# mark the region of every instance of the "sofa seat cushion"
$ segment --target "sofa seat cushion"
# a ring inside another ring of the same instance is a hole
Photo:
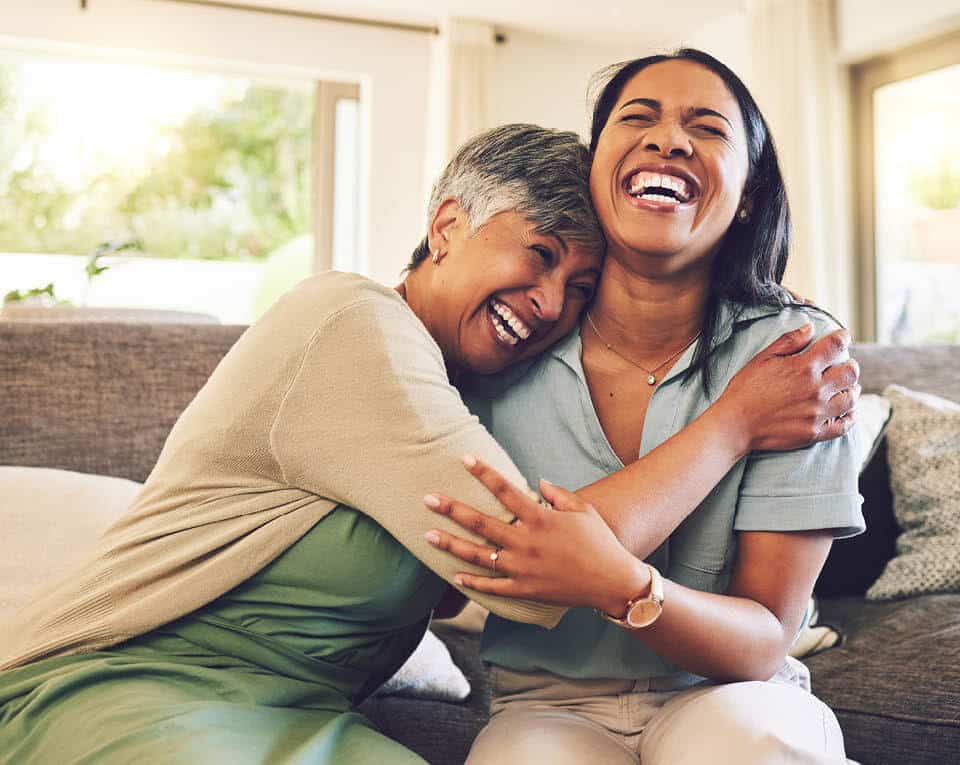
[[[43,468],[0,466],[0,524],[3,546],[0,556],[0,629],[11,619],[14,613],[27,604],[35,591],[65,576],[93,547],[104,530],[125,512],[141,488],[139,483],[119,478]]]
[[[867,602],[859,598],[821,599],[820,622],[836,626],[846,636],[842,645],[807,659],[815,693],[835,711],[843,729],[849,757],[870,765],[960,762],[960,594],[938,594],[882,603]]]

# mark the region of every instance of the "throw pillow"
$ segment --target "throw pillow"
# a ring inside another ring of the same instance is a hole
[[[143,485],[124,479],[45,468],[0,466],[0,528],[3,532],[0,554],[0,630],[26,602],[35,590],[66,575],[72,567],[80,563],[109,525],[126,511]],[[417,650],[379,692],[422,698],[455,701],[464,700],[470,693],[469,683],[453,661],[445,645],[428,630]]]
[[[3,531],[0,559],[0,626],[27,602],[34,590],[63,576],[83,558],[106,528],[126,510],[140,489],[140,484],[124,479],[43,468],[0,466],[0,527]]]
[[[867,599],[884,600],[928,593],[960,590],[960,404],[929,394],[920,393],[898,386],[890,386],[883,393],[893,404],[893,417],[887,434],[888,460],[895,515],[902,532],[896,542],[897,554],[886,566],[880,577],[867,592]]]
[[[892,408],[890,400],[881,395],[871,394],[866,394],[861,397],[856,410],[856,428],[859,436],[855,441],[858,451],[858,468],[861,474],[870,462],[876,452],[889,424],[892,412]]]
[[[465,676],[453,661],[447,647],[433,632],[428,629],[418,647],[396,673],[378,691],[378,695],[394,695],[446,701],[463,701],[469,696],[471,688]]]

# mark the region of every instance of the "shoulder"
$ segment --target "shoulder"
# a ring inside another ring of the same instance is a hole
[[[329,318],[355,306],[368,306],[366,313],[375,313],[377,308],[394,309],[404,306],[402,298],[396,291],[359,274],[330,271],[305,279],[282,297],[270,311],[296,312],[321,318]]]
[[[306,279],[279,299],[260,320],[261,332],[268,329],[280,336],[292,334],[310,342],[323,335],[351,328],[351,335],[369,333],[373,336],[389,336],[403,342],[429,347],[435,345],[425,327],[396,291],[359,274],[328,271]]]
[[[762,306],[742,306],[727,303],[723,308],[718,347],[723,347],[727,352],[746,361],[786,332],[797,329],[806,324],[813,324],[813,340],[819,338],[841,327],[840,323],[826,311],[814,306],[791,304],[781,308]]]

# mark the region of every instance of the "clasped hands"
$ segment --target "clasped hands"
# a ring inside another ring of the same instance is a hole
[[[464,561],[492,570],[490,576],[462,573],[455,576],[455,582],[465,588],[487,593],[573,607],[587,606],[620,616],[628,601],[649,586],[649,570],[624,548],[595,508],[575,494],[544,480],[540,481],[540,490],[549,507],[505,479],[499,472],[474,457],[464,457],[465,466],[515,517],[515,522],[509,523],[490,517],[455,499],[435,494],[423,498],[427,507],[486,540],[488,545],[477,544],[438,529],[427,532],[426,541]]]

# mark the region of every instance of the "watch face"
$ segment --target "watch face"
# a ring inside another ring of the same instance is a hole
[[[656,620],[662,611],[662,605],[656,601],[652,600],[644,600],[635,604],[628,612],[625,620],[631,628],[640,628],[648,626]]]

